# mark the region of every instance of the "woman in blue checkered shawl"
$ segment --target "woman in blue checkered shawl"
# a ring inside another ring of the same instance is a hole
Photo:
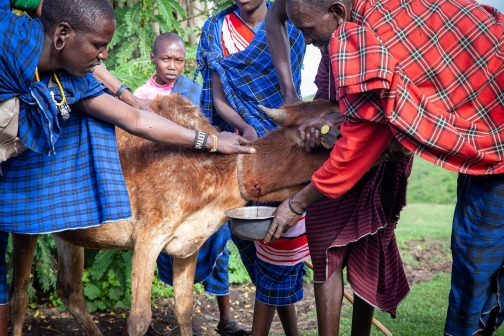
[[[107,57],[106,47],[115,30],[115,14],[107,0],[44,0],[41,20],[12,14],[8,0],[0,0],[0,51],[0,72],[2,76],[0,83],[0,103],[15,97],[20,97],[19,138],[27,150],[2,164],[3,174],[0,178],[0,302],[0,334],[6,334],[7,284],[5,274],[5,248],[7,241],[7,232],[38,234],[100,225],[106,222],[128,219],[131,215],[128,196],[118,157],[114,124],[132,133],[158,142],[188,146],[193,145],[195,133],[155,114],[134,109],[104,93],[104,86],[93,77],[94,66]],[[240,152],[251,153],[252,149],[239,145],[247,142],[233,134],[219,134],[219,152],[230,153]],[[144,124],[158,127],[141,129],[138,125]],[[212,148],[212,140],[205,146]]]

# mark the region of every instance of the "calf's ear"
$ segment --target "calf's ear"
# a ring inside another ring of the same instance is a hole
[[[264,106],[260,105],[258,107],[264,112],[272,119],[281,125],[285,122],[287,118],[287,114],[286,110],[282,109],[278,109],[268,108]]]

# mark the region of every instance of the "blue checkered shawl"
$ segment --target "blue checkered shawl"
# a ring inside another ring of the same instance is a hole
[[[199,106],[200,104],[200,100],[202,88],[201,85],[194,80],[192,80],[182,75],[180,75],[174,85],[171,92],[174,93],[178,93],[185,98],[190,100],[194,105]]]
[[[231,238],[231,233],[228,223],[226,223],[210,237],[209,237],[201,247],[198,252],[196,268],[195,272],[194,283],[203,283],[210,279],[216,265],[223,256],[226,262],[225,268],[229,267],[227,262],[230,254],[226,254],[227,247],[227,243]],[[161,252],[157,260],[158,272],[158,277],[164,282],[173,287],[173,257],[164,252]],[[225,284],[217,283],[220,281],[210,281],[210,287],[228,287],[227,276],[226,277]],[[228,292],[228,288],[222,288],[226,294]]]
[[[0,102],[7,100],[15,96],[19,96],[21,100],[21,106],[19,120],[19,133],[20,141],[28,148],[45,155],[55,154],[55,144],[61,133],[61,120],[59,114],[50,94],[47,83],[35,82],[35,70],[41,54],[44,36],[43,26],[38,19],[30,19],[27,15],[19,16],[11,13],[9,1],[5,0],[0,0],[0,45],[0,72],[2,79],[0,83]],[[84,98],[83,94],[87,93],[88,79],[61,75],[61,80],[67,96],[72,96],[75,101]]]
[[[70,118],[64,122],[60,119],[61,135],[54,145],[55,154],[47,156],[28,150],[2,164],[3,175],[0,180],[0,230],[21,233],[45,233],[94,226],[107,222],[130,218],[131,214],[128,195],[120,164],[115,136],[115,129],[113,125],[90,116],[78,110],[74,104],[77,100],[74,95],[66,95],[72,111]],[[91,73],[81,80],[86,85],[81,88],[87,90],[80,94],[79,98],[90,98],[103,94],[104,86],[96,80]],[[66,92],[66,83],[71,80],[69,73],[61,72],[60,77]],[[42,83],[47,84],[50,77],[42,78]]]
[[[224,92],[231,106],[246,122],[254,127],[258,135],[262,136],[269,130],[274,128],[278,125],[262,112],[257,105],[261,105],[272,108],[277,108],[283,104],[278,78],[267,45],[265,23],[263,22],[249,46],[244,50],[224,58],[221,43],[221,33],[224,16],[231,12],[237,10],[238,6],[234,5],[207,20],[204,25],[197,53],[197,68],[203,76],[203,87],[201,102],[203,112],[210,119],[212,124],[222,129],[233,132],[234,128],[230,125],[218,114],[213,105],[212,82],[212,72],[217,72],[221,80]],[[289,21],[288,31],[291,48],[290,52],[293,77],[298,93],[301,80],[301,69],[305,52],[304,40],[302,34]]]

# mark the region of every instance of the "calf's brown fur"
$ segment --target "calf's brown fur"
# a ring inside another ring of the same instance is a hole
[[[278,128],[253,143],[257,153],[250,155],[223,155],[174,146],[159,144],[133,136],[121,130],[117,129],[117,142],[133,215],[131,220],[106,223],[97,227],[53,233],[58,249],[58,268],[57,293],[87,335],[102,335],[86,309],[82,288],[83,247],[95,249],[133,249],[132,280],[132,303],[126,331],[130,335],[145,335],[151,321],[150,292],[157,257],[162,250],[174,257],[174,266],[173,278],[176,316],[180,325],[181,336],[192,335],[191,326],[193,284],[197,253],[201,246],[227,219],[224,214],[226,210],[244,205],[248,199],[257,199],[259,189],[262,201],[281,201],[308,184],[312,174],[329,157],[329,151],[322,149],[307,153],[300,149],[297,126],[306,120],[335,111],[336,106],[328,102],[313,102],[292,105],[279,115],[272,111],[272,117],[289,127]],[[21,335],[27,301],[26,292],[37,236],[13,235],[15,264],[10,303],[10,317],[14,335]],[[185,127],[204,131],[210,134],[217,133],[197,108],[178,95],[170,95],[155,101],[151,108],[157,113]]]

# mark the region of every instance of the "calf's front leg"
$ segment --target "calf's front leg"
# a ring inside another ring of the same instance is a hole
[[[151,293],[151,287],[157,258],[164,244],[164,237],[159,234],[154,234],[145,229],[136,237],[132,265],[132,299],[131,310],[127,325],[127,331],[129,336],[137,336],[144,335],[147,331],[151,322],[152,314],[150,305]]]
[[[10,289],[9,318],[11,322],[12,330],[12,335],[17,336],[21,336],[25,318],[25,314],[28,303],[28,297],[27,292],[30,281],[30,274],[37,242],[39,235],[13,234],[12,233],[13,253],[13,276]]]
[[[192,324],[193,302],[193,288],[195,271],[198,252],[186,258],[173,258],[173,280],[175,303],[175,314],[180,327],[181,336],[192,336]]]

